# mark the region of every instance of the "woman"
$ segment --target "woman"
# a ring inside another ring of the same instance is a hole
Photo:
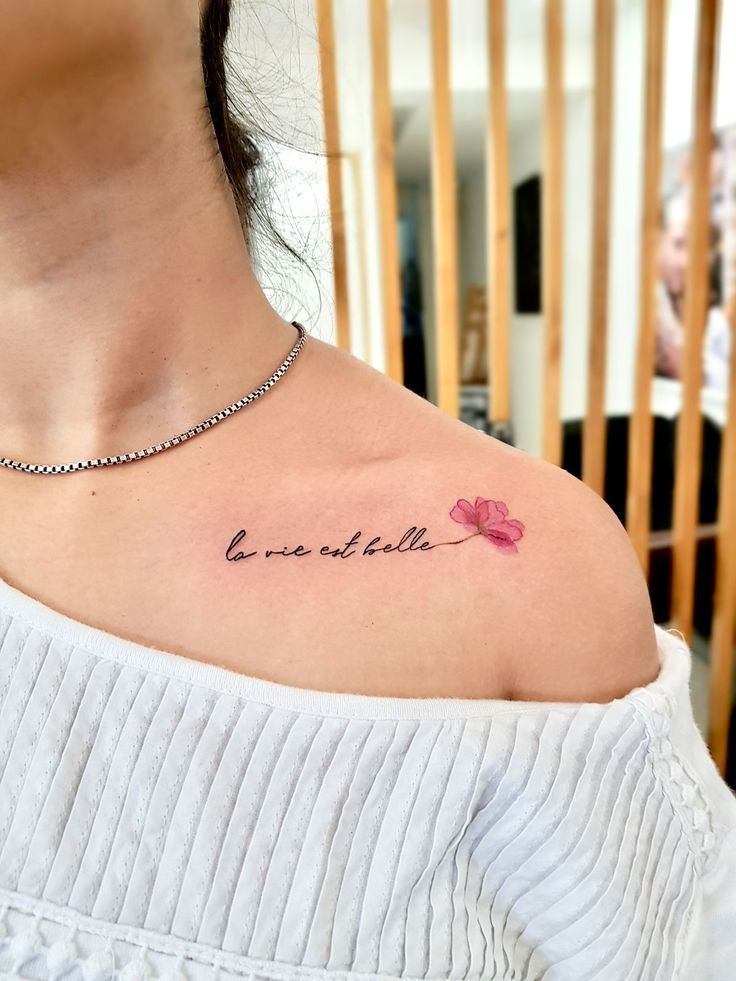
[[[2,458],[0,477],[0,971],[15,978],[392,978],[726,978],[734,948],[733,850],[736,806],[693,723],[688,696],[689,651],[680,638],[653,625],[646,587],[624,530],[602,500],[570,476],[465,426],[360,362],[283,321],[268,304],[252,272],[243,233],[253,214],[252,149],[228,115],[221,67],[228,1],[35,0],[3,6],[0,69],[0,359]]]

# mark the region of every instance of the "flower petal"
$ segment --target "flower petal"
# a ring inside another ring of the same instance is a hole
[[[525,527],[522,522],[516,519],[507,519],[503,526],[513,540],[517,540],[521,538],[525,530]]]
[[[500,549],[506,551],[517,552],[518,550],[513,539],[504,531],[497,526],[493,526],[483,530],[483,534],[486,538]]]
[[[477,497],[475,501],[475,508],[478,524],[480,526],[490,523],[492,519],[490,510],[490,506],[495,502]]]
[[[486,520],[483,524],[496,525],[505,521],[505,516],[508,512],[503,503],[492,500],[488,500],[486,503]]]
[[[452,519],[468,528],[474,529],[478,529],[478,522],[475,509],[466,499],[459,499],[449,513],[449,515]]]

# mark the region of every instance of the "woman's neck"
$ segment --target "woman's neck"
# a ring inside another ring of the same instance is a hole
[[[206,417],[254,387],[273,370],[295,339],[294,331],[268,304],[252,271],[235,207],[215,154],[214,136],[208,131],[203,86],[190,50],[178,62],[168,55],[165,72],[152,57],[141,55],[79,58],[75,64],[8,80],[0,100],[0,455],[33,462],[61,462],[121,452],[162,439]]]

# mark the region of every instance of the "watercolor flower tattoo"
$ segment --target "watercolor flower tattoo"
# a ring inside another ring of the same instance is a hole
[[[523,537],[524,525],[517,519],[508,518],[508,509],[504,502],[476,497],[474,504],[464,499],[459,499],[449,513],[450,518],[473,532],[466,539],[460,539],[458,543],[479,535],[484,537],[498,548],[506,552],[518,552],[516,542]]]

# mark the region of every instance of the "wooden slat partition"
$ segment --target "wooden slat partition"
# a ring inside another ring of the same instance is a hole
[[[606,393],[606,351],[608,316],[610,219],[613,89],[613,59],[615,24],[615,0],[595,0],[595,47],[594,94],[592,254],[587,397],[586,417],[584,421],[582,475],[585,482],[601,496],[604,492],[606,447],[605,397]]]
[[[342,350],[350,350],[350,318],[348,297],[347,260],[343,190],[335,42],[333,0],[316,0],[316,14],[319,49],[328,183],[330,202],[337,344]]]
[[[733,662],[734,641],[736,633],[736,345],[732,345],[730,360],[730,376],[728,392],[728,411],[726,425],[722,435],[719,488],[719,502],[714,617],[710,656],[710,702],[708,746],[721,774],[725,774],[732,702]],[[736,337],[736,296],[732,296],[729,308],[732,337]]]
[[[398,242],[398,212],[394,152],[393,121],[390,86],[388,0],[370,0],[371,52],[373,83],[374,136],[376,151],[376,160],[383,312],[387,375],[396,381],[403,382],[403,352],[401,306],[400,261]]]
[[[667,0],[648,0],[646,22],[645,88],[643,185],[642,194],[639,317],[635,371],[634,407],[629,426],[628,476],[626,518],[627,531],[646,577],[648,572],[653,440],[653,422],[651,404],[656,344],[656,325],[657,254],[659,235],[663,117],[663,85]]]
[[[487,186],[488,298],[488,344],[489,420],[496,425],[508,426],[510,417],[509,350],[510,306],[510,233],[509,180],[509,147],[506,78],[505,0],[487,0],[489,77],[489,95],[486,157],[488,168]]]
[[[710,158],[712,134],[712,112],[715,83],[715,61],[719,6],[718,0],[701,0],[698,31],[694,109],[694,131],[691,155],[691,175],[689,193],[688,263],[685,291],[683,324],[685,337],[682,358],[682,404],[677,430],[674,499],[673,610],[676,626],[689,641],[692,631],[696,550],[696,529],[698,520],[702,441],[702,421],[700,405],[702,378],[702,353],[708,302],[708,267],[710,220]]]
[[[561,465],[562,447],[561,406],[560,401],[563,303],[564,207],[564,149],[565,145],[564,100],[564,41],[563,0],[546,0],[545,24],[546,78],[545,96],[544,169],[542,196],[542,222],[544,346],[543,407],[543,457],[555,465]]]
[[[457,417],[459,409],[459,330],[456,185],[450,78],[449,25],[448,0],[430,0],[433,89],[432,161],[432,201],[436,342],[438,389],[438,406],[449,414]]]

